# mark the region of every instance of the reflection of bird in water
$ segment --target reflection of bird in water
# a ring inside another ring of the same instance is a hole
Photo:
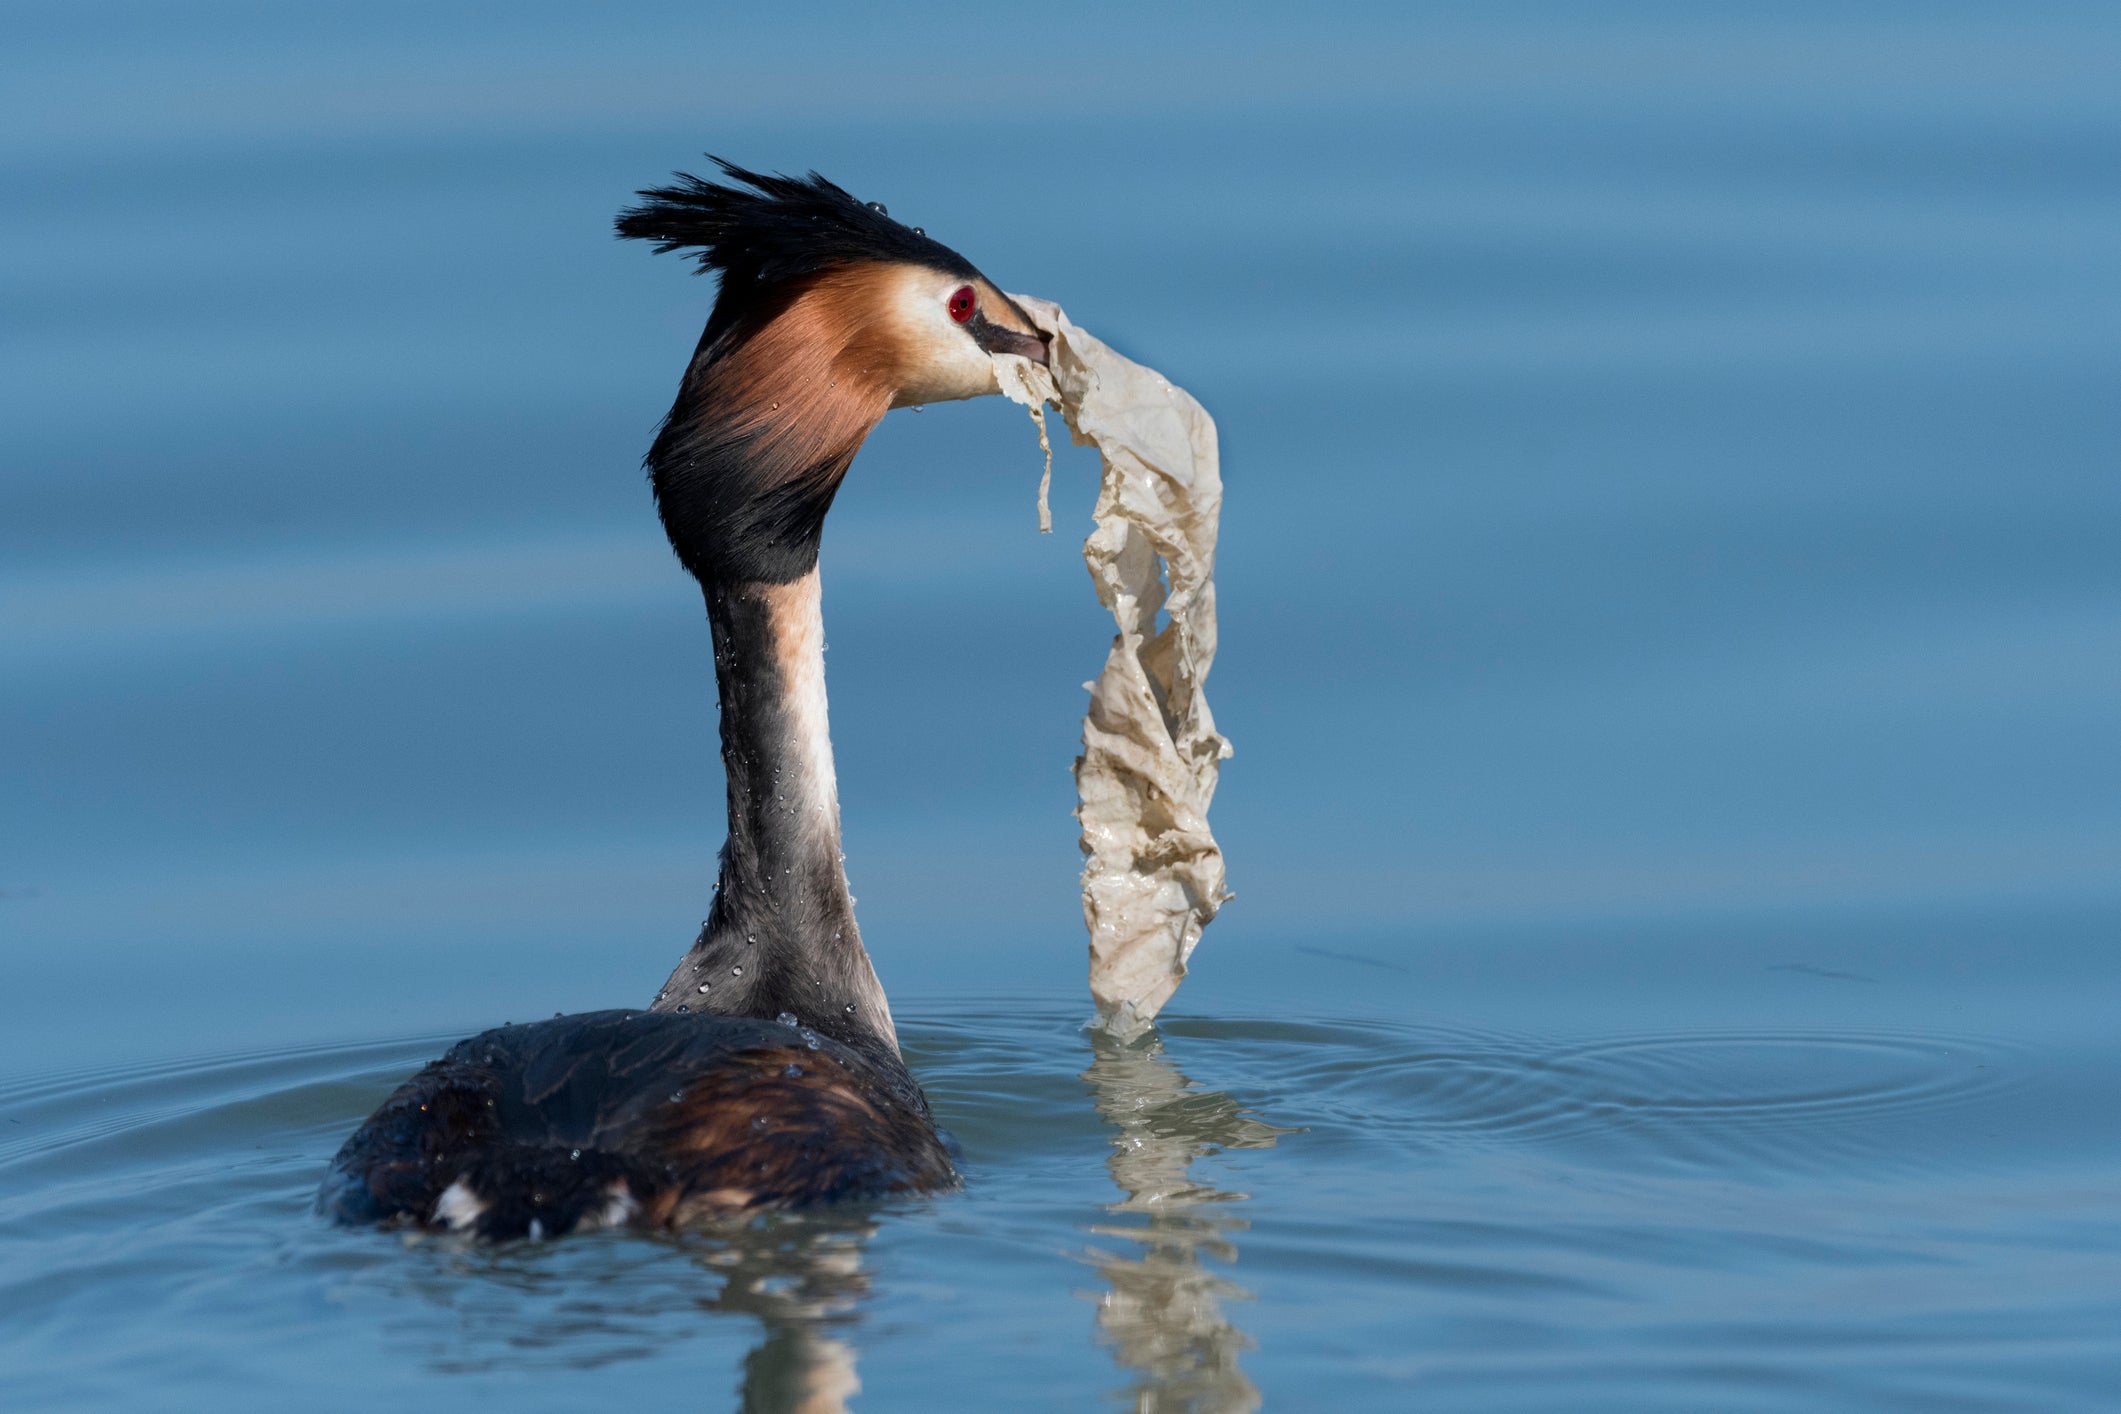
[[[900,1051],[884,993],[861,941],[841,860],[838,804],[827,722],[818,559],[823,520],[859,446],[888,409],[997,392],[996,355],[1045,359],[1045,344],[1022,310],[957,253],[825,181],[765,176],[722,164],[735,187],[685,177],[621,216],[619,234],[691,252],[722,279],[713,309],[648,461],[661,520],[682,564],[700,582],[713,638],[730,822],[714,904],[698,938],[647,1012],[603,1011],[488,1032],[463,1043],[402,1086],[339,1151],[320,1200],[342,1222],[393,1220],[496,1238],[553,1235],[588,1226],[676,1227],[754,1209],[953,1185],[957,1175]]]
[[[1238,1366],[1238,1355],[1251,1344],[1223,1312],[1223,1302],[1250,1298],[1249,1292],[1204,1267],[1203,1258],[1233,1264],[1238,1252],[1228,1234],[1247,1225],[1229,1206],[1246,1195],[1220,1190],[1191,1176],[1193,1160],[1227,1148],[1270,1148],[1284,1131],[1246,1115],[1228,1094],[1199,1090],[1168,1060],[1155,1033],[1131,1043],[1095,1032],[1093,1062],[1084,1074],[1099,1114],[1117,1129],[1107,1167],[1126,1196],[1106,1211],[1147,1220],[1096,1226],[1092,1232],[1141,1244],[1138,1258],[1099,1251],[1093,1259],[1111,1289],[1100,1297],[1097,1321],[1120,1363],[1137,1373],[1130,1391],[1136,1411],[1236,1414],[1259,1407],[1259,1392]]]
[[[701,1303],[708,1310],[754,1314],[764,1324],[765,1338],[745,1358],[740,1409],[745,1414],[844,1414],[860,1387],[853,1344],[834,1332],[853,1323],[857,1304],[868,1291],[868,1279],[861,1266],[862,1247],[875,1225],[796,1214],[788,1218],[747,1227],[704,1258],[726,1277],[720,1294]]]
[[[435,1367],[451,1372],[502,1371],[534,1375],[542,1367],[597,1371],[637,1354],[675,1355],[694,1339],[722,1337],[730,1328],[724,1317],[757,1321],[762,1330],[742,1362],[737,1407],[747,1414],[844,1414],[859,1385],[853,1334],[870,1287],[863,1251],[877,1227],[867,1207],[839,1207],[725,1220],[689,1230],[669,1245],[630,1244],[596,1253],[554,1244],[492,1246],[451,1243],[431,1251],[450,1279],[437,1281],[436,1264],[401,1264],[387,1269],[406,1295],[426,1298],[406,1333]],[[731,1408],[722,1365],[707,1376],[705,1408]]]

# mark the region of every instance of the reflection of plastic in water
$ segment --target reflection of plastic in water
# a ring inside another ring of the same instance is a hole
[[[1013,296],[1052,340],[1049,368],[1007,355],[996,359],[1002,392],[1031,408],[1046,446],[1043,408],[1049,402],[1062,409],[1076,444],[1094,446],[1104,464],[1093,529],[1083,550],[1100,598],[1120,630],[1091,694],[1076,771],[1085,866],[1083,884],[1092,994],[1106,1025],[1124,1036],[1142,1030],[1177,989],[1203,928],[1227,897],[1224,863],[1205,818],[1230,744],[1217,733],[1202,689],[1217,647],[1213,574],[1221,495],[1216,427],[1197,401],[1159,374],[1112,351],[1044,300]],[[1041,482],[1041,529],[1050,526]]]
[[[1140,1411],[1186,1410],[1198,1414],[1242,1414],[1260,1407],[1260,1395],[1237,1362],[1251,1342],[1224,1313],[1224,1302],[1249,1299],[1251,1294],[1204,1265],[1204,1258],[1232,1264],[1238,1253],[1229,1235],[1246,1226],[1233,1207],[1244,1195],[1222,1191],[1191,1175],[1194,1160],[1221,1149],[1271,1147],[1283,1130],[1246,1115],[1229,1095],[1198,1089],[1169,1061],[1155,1037],[1129,1041],[1094,1035],[1095,1058],[1084,1075],[1100,1115],[1117,1129],[1108,1168],[1125,1196],[1106,1211],[1142,1221],[1101,1224],[1090,1231],[1142,1245],[1139,1258],[1098,1250],[1091,1257],[1111,1289],[1100,1296],[1097,1323],[1119,1362],[1137,1374],[1131,1406]]]

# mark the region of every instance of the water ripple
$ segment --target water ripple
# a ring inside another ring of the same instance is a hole
[[[1994,1041],[1963,1036],[1876,1031],[1748,1031],[1629,1035],[1568,1042],[1380,1023],[1178,1023],[1167,1030],[1220,1039],[1245,1056],[1260,1086],[1273,1086],[1275,1114],[1344,1142],[1396,1141],[1428,1150],[1468,1144],[1515,1144],[1550,1150],[1571,1159],[1628,1166],[1719,1167],[1738,1177],[1831,1167],[1886,1176],[1922,1160],[1924,1134],[1946,1140],[1956,1115],[2005,1096],[2030,1070],[2023,1053]],[[1940,1162],[1962,1159],[1941,1149],[1931,1151]]]
[[[15,1348],[68,1349],[110,1333],[178,1359],[177,1331],[239,1330],[198,1379],[220,1388],[276,1350],[371,1349],[410,1391],[434,1375],[482,1379],[715,1363],[745,1369],[746,1390],[842,1389],[897,1360],[886,1331],[919,1328],[931,1342],[963,1322],[1051,1322],[1050,1298],[1093,1300],[1095,1331],[1136,1403],[1170,1395],[1200,1409],[1252,1409],[1263,1394],[1246,1366],[1260,1301],[1388,1291],[1461,1309],[1545,1306],[1598,1313],[1700,1272],[1954,1272],[1950,1221],[1835,1222],[1820,1214],[1905,1206],[1904,1189],[1846,1190],[1920,1169],[1955,1177],[1979,1167],[1981,1122],[2053,1064],[1984,1038],[1875,1031],[1744,1031],[1544,1037],[1397,1021],[1324,1017],[1174,1018],[1138,1046],[1086,1034],[1076,1006],[998,1001],[902,1017],[907,1055],[966,1152],[967,1192],[938,1201],[766,1219],[741,1231],[645,1241],[623,1234],[488,1249],[327,1228],[309,1206],[323,1164],[352,1124],[443,1043],[435,1038],[299,1048],[34,1076],[0,1088],[0,1233],[12,1252],[0,1299]],[[997,1317],[1000,1282],[1024,1304]],[[75,1386],[54,1366],[45,1392]],[[1843,1196],[1821,1207],[1821,1179]],[[1735,1211],[1733,1185],[1756,1191]]]

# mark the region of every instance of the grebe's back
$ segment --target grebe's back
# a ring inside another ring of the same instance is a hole
[[[547,1236],[600,1226],[673,1227],[747,1211],[950,1187],[958,1179],[917,1084],[896,1058],[865,1053],[794,1021],[612,1009],[499,1028],[465,1040],[403,1084],[339,1151],[321,1198],[328,1213],[345,1222],[395,1221],[500,1239]]]

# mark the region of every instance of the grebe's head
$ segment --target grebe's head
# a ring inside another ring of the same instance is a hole
[[[620,237],[654,241],[657,252],[684,250],[721,279],[717,298],[677,399],[648,459],[666,529],[681,558],[696,576],[787,581],[813,566],[823,516],[855,450],[887,409],[998,393],[994,358],[1007,353],[1045,362],[1047,341],[1018,306],[957,252],[891,217],[882,204],[862,202],[816,173],[801,179],[749,171],[716,158],[726,184],[679,173],[671,186],[649,189],[616,220]]]
[[[702,272],[718,272],[722,283],[700,349],[725,355],[786,317],[796,317],[804,338],[860,351],[859,366],[845,370],[855,378],[888,383],[893,407],[966,398],[998,391],[991,356],[1006,352],[1044,362],[1047,342],[1021,309],[955,250],[890,217],[883,203],[861,201],[814,172],[802,179],[752,172],[712,158],[734,186],[679,173],[674,185],[641,191],[642,203],[620,213],[616,230],[624,238],[653,240],[657,251],[689,250]]]

